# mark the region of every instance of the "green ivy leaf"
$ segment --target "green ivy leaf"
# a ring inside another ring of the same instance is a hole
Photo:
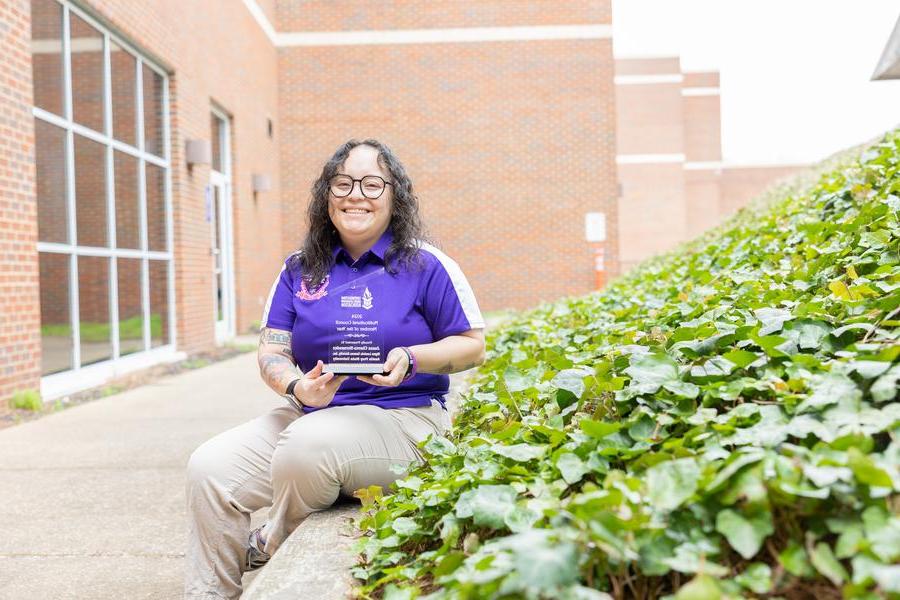
[[[889,474],[877,466],[873,460],[868,455],[864,454],[854,446],[847,450],[848,464],[859,482],[867,485],[881,487],[892,487],[893,483]]]
[[[817,571],[828,579],[836,586],[840,585],[847,580],[848,576],[847,572],[834,555],[830,546],[824,542],[820,542],[816,544],[809,557],[810,561]]]
[[[517,494],[514,488],[509,485],[497,485],[483,484],[474,489],[462,493],[456,503],[455,512],[457,518],[465,518],[472,517],[475,525],[482,525],[498,529],[504,526],[504,518],[515,506],[515,501]]]
[[[797,407],[796,412],[801,413],[822,408],[829,405],[835,404],[844,399],[858,400],[862,396],[862,392],[849,377],[835,373],[828,373],[817,378],[811,387],[813,393]]]
[[[675,600],[721,600],[724,598],[721,590],[715,580],[711,576],[700,574],[679,589],[675,596]]]
[[[664,354],[646,354],[642,355],[631,355],[630,366],[625,369],[625,373],[631,377],[633,383],[641,387],[643,393],[652,393],[658,390],[664,383],[678,379],[677,365],[672,358]]]
[[[525,462],[542,457],[547,452],[547,446],[543,445],[534,445],[526,443],[509,445],[497,444],[490,447],[494,453],[519,462]]]
[[[794,318],[790,311],[784,309],[774,308],[761,308],[754,310],[754,314],[761,325],[759,332],[759,336],[765,336],[777,332],[781,330],[785,322]]]
[[[727,360],[733,363],[740,368],[744,368],[748,366],[759,358],[757,354],[755,353],[743,350],[734,350],[721,355]]]
[[[509,392],[520,392],[532,387],[533,381],[524,374],[515,368],[510,367],[506,369],[503,375],[503,380]]]
[[[560,472],[565,482],[570,485],[578,482],[589,470],[583,461],[576,455],[570,452],[567,452],[560,455],[557,461],[556,465]]]
[[[779,555],[779,560],[786,570],[793,575],[800,577],[810,577],[815,574],[804,547],[795,542],[791,542]]]
[[[716,520],[716,530],[724,536],[732,547],[746,559],[752,558],[760,549],[766,537],[773,532],[771,513],[763,512],[747,517],[731,509],[725,509],[718,513]]]
[[[772,586],[771,569],[768,564],[756,562],[750,565],[742,572],[735,577],[735,581],[741,586],[758,594],[763,594],[770,591]]]
[[[876,380],[872,385],[870,389],[870,393],[874,401],[878,403],[888,402],[896,397],[900,381],[900,365],[894,365],[883,375]]]
[[[695,459],[691,458],[684,458],[660,463],[647,469],[646,478],[648,489],[648,496],[652,505],[661,511],[670,511],[676,508],[693,495],[697,488],[700,475],[700,469]]]
[[[556,374],[550,382],[552,386],[569,391],[577,398],[581,398],[585,389],[584,379],[586,375],[583,371],[576,369],[566,369]]]
[[[617,424],[589,419],[582,419],[579,424],[581,429],[587,434],[595,438],[601,439],[620,430],[622,426],[621,424]]]

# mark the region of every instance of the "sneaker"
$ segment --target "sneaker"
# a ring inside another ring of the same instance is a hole
[[[269,554],[262,550],[264,544],[261,537],[261,527],[251,531],[249,536],[247,553],[245,563],[245,571],[250,571],[258,569],[265,565],[270,558]]]

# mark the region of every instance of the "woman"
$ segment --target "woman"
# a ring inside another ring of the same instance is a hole
[[[477,366],[484,360],[484,324],[472,291],[458,265],[437,249],[421,241],[422,227],[411,182],[398,159],[380,141],[349,141],[336,151],[314,184],[308,212],[310,229],[301,251],[289,257],[271,290],[263,318],[258,354],[260,373],[269,387],[286,398],[288,404],[208,440],[194,452],[188,465],[187,495],[189,526],[185,597],[239,598],[242,572],[262,566],[297,525],[312,512],[329,507],[337,497],[371,485],[387,486],[398,477],[391,465],[409,465],[423,460],[415,445],[432,433],[441,434],[450,425],[443,399],[448,390],[448,374]],[[335,358],[356,363],[379,347],[386,349],[380,374],[349,376],[328,371],[325,362]],[[250,531],[250,513],[269,505],[268,520],[261,528]]]

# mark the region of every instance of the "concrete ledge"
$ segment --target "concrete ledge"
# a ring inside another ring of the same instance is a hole
[[[354,500],[339,499],[330,509],[314,513],[307,518],[284,542],[269,562],[259,573],[241,596],[242,600],[296,600],[300,599],[341,600],[347,598],[354,581],[348,570],[355,564],[355,556],[352,551],[354,527],[351,521],[359,515],[360,503]]]

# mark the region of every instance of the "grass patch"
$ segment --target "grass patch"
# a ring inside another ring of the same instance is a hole
[[[81,341],[90,343],[105,342],[109,341],[111,337],[111,328],[109,323],[87,322],[81,322],[79,328]],[[143,319],[139,316],[129,318],[119,321],[119,332],[120,340],[138,340],[143,338]],[[41,326],[41,335],[47,337],[71,337],[71,326],[67,324],[46,324]],[[151,338],[162,338],[162,316],[155,313],[150,316]]]
[[[39,393],[34,390],[23,390],[13,394],[9,401],[9,406],[13,409],[26,410],[34,412],[38,412],[42,410],[43,404]]]

